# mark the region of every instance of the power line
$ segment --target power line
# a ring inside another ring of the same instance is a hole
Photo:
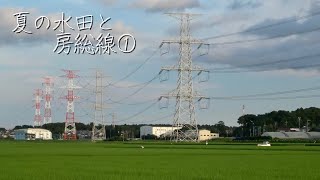
[[[112,102],[108,104],[114,104],[129,105],[140,105],[155,101],[156,100],[159,98],[155,98],[157,99],[153,99],[141,102],[133,103],[125,103],[113,101],[112,99],[107,99],[111,101]]]
[[[157,101],[153,103],[144,109],[126,118],[116,121],[117,122],[121,122],[126,121],[130,119],[134,118],[145,112],[151,108],[159,102]]]
[[[159,74],[157,74],[157,75],[152,78],[152,79],[145,82],[132,85],[124,86],[117,86],[113,84],[110,84],[106,86],[111,86],[117,88],[132,88],[142,86],[149,83],[149,82],[155,80],[158,76],[159,78]]]
[[[253,72],[263,72],[279,70],[290,69],[304,69],[318,67],[320,66],[320,63],[318,63],[316,64],[305,65],[297,66],[286,67],[278,68],[269,69],[247,70],[235,70],[231,71],[233,70],[225,71],[214,71],[210,73],[236,73]]]
[[[270,62],[258,63],[246,65],[242,65],[237,67],[230,67],[214,68],[208,70],[225,70],[239,68],[243,68],[254,67],[270,65],[286,62],[298,61],[307,59],[308,58],[319,57],[320,55],[320,54],[316,54],[312,55],[308,55],[292,58],[290,58],[282,59]]]
[[[158,76],[159,78],[159,74],[156,75],[156,76],[147,82],[140,88],[135,91],[131,94],[119,100],[113,100],[112,99],[113,103],[119,103],[137,94],[138,93],[150,84],[151,84],[152,80],[153,82]]]
[[[211,99],[220,100],[228,100],[245,98],[256,97],[271,96],[283,94],[288,94],[302,92],[308,91],[319,90],[320,88],[320,87],[311,87],[309,88],[296,89],[294,90],[281,91],[266,93],[253,94],[249,95],[235,96],[216,97],[210,97]]]
[[[78,106],[81,110],[81,112],[84,112],[85,114],[80,116],[76,116],[76,117],[80,117],[87,116],[91,119],[94,120],[94,115],[91,115],[90,112],[87,111],[88,108],[84,107],[83,106],[83,102],[77,104]]]
[[[320,95],[306,95],[302,96],[296,96],[280,97],[274,97],[258,98],[245,98],[229,99],[222,99],[225,100],[237,100],[241,101],[248,100],[282,100],[286,99],[287,100],[302,99],[315,98],[319,98],[320,96]],[[221,99],[214,99],[217,100],[223,100]]]
[[[135,73],[141,68],[150,60],[151,60],[153,56],[157,53],[160,47],[159,47],[151,54],[152,55],[147,58],[138,66],[132,71],[122,78],[118,80],[115,82],[109,84],[108,86],[114,85],[128,78]]]
[[[160,99],[158,98],[156,98],[140,102],[132,103],[126,103],[114,101],[110,98],[108,100],[112,102],[107,104],[113,104],[128,105],[140,105],[149,103]],[[169,93],[173,92],[175,89],[173,91],[172,89]]]
[[[319,12],[310,13],[310,14],[303,16],[296,18],[298,17],[294,17],[290,18],[287,20],[276,23],[263,26],[249,29],[242,31],[235,32],[221,35],[213,36],[201,39],[203,40],[207,40],[220,38],[225,37],[231,36],[244,33],[251,32],[259,30],[266,29],[272,27],[281,25],[293,22],[296,22],[300,20],[306,19],[311,17],[316,16],[320,14],[320,10]]]
[[[288,37],[288,36],[300,34],[309,33],[313,32],[318,31],[320,30],[320,27],[317,27],[317,28],[309,30],[297,32],[292,32],[288,34],[277,35],[269,37],[259,38],[255,39],[243,40],[231,41],[227,42],[215,43],[209,43],[209,45],[228,45],[242,43],[247,43],[259,41],[270,40],[279,38]]]
[[[146,121],[132,122],[129,123],[143,124],[156,122],[165,118],[168,118],[174,115],[176,113],[172,113],[167,115],[166,115],[158,118]]]

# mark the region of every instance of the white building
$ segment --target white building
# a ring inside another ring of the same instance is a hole
[[[15,135],[15,140],[34,140],[38,139],[45,140],[52,140],[52,135],[51,131],[45,129],[35,128],[28,128],[26,129],[19,129],[14,131]]]
[[[142,138],[142,136],[150,135],[154,135],[158,137],[160,137],[162,135],[171,135],[172,132],[177,129],[181,129],[181,127],[176,127],[168,126],[169,127],[160,126],[162,127],[158,126],[141,126],[140,129],[140,138]]]
[[[208,130],[202,129],[204,130],[199,130],[199,134],[198,139],[200,141],[204,141],[216,138],[219,138],[219,134],[217,133],[212,133]]]

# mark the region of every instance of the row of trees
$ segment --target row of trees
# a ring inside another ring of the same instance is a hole
[[[268,113],[257,115],[249,114],[239,117],[238,122],[241,127],[238,128],[236,132],[237,136],[247,136],[258,135],[263,132],[270,131],[287,130],[290,128],[300,128],[307,129],[308,126],[308,131],[312,130],[313,131],[318,131],[320,124],[320,108],[311,107],[306,109],[300,108],[294,111],[286,111],[282,110],[278,111],[273,111]]]

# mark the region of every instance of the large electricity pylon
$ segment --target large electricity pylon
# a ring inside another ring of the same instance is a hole
[[[34,94],[35,98],[34,100],[35,102],[35,109],[34,122],[34,126],[41,126],[42,124],[42,120],[41,116],[40,105],[42,98],[41,99],[42,94],[42,90],[40,89],[36,89]]]
[[[52,95],[53,79],[50,77],[44,77],[44,81],[43,85],[45,86],[45,90],[44,99],[45,99],[44,114],[43,122],[44,124],[48,123],[52,123],[51,105]]]
[[[104,118],[104,114],[103,109],[104,109],[103,100],[103,74],[99,71],[97,69],[96,74],[96,87],[95,91],[96,97],[95,106],[95,110],[93,126],[92,131],[92,141],[101,140],[105,140],[106,138],[105,122]]]
[[[64,97],[63,98],[67,100],[67,109],[66,114],[65,127],[64,134],[63,136],[64,140],[75,140],[77,139],[76,134],[75,118],[74,105],[74,100],[80,97],[78,97],[74,95],[74,90],[77,89],[81,88],[81,87],[74,85],[74,79],[79,77],[79,76],[75,74],[75,71],[69,70],[62,70],[67,74],[61,77],[66,77],[68,80],[68,85],[63,87],[61,87],[67,89],[67,95]]]
[[[193,66],[192,59],[192,45],[195,44],[200,46],[206,43],[200,40],[191,39],[190,30],[190,22],[193,16],[197,16],[196,14],[178,13],[169,13],[168,15],[172,16],[180,21],[180,39],[176,40],[164,40],[161,45],[175,43],[180,45],[179,52],[179,64],[169,67],[163,67],[161,71],[169,71],[173,70],[178,71],[178,75],[177,88],[173,92],[166,95],[160,96],[163,98],[175,97],[176,99],[175,111],[173,123],[173,129],[177,129],[172,132],[171,140],[176,141],[198,141],[198,132],[197,121],[195,115],[195,108],[194,101],[197,97],[198,101],[206,97],[199,95],[194,91],[193,84],[193,72],[201,72],[206,70],[198,66]]]

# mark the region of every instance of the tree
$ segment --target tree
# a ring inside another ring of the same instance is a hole
[[[228,136],[227,129],[227,128],[224,123],[223,121],[219,121],[218,123],[214,125],[214,126],[218,132],[219,134],[219,136],[226,137],[224,136]]]
[[[20,126],[16,126],[15,125],[14,130],[21,129],[33,128],[33,126],[29,125],[24,125]]]

